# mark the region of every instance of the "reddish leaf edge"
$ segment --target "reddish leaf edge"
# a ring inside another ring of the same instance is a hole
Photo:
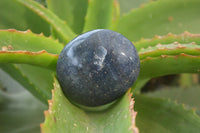
[[[192,40],[199,39],[200,39],[200,34],[193,34],[187,31],[186,31],[181,34],[177,34],[169,33],[166,35],[162,36],[156,35],[152,38],[148,39],[150,38],[142,38],[138,41],[134,42],[133,40],[132,42],[135,46],[138,51],[140,51],[142,49],[146,49],[146,48],[155,46],[160,44],[161,43],[163,42],[161,41],[166,41],[166,39],[171,39],[169,38],[173,39],[169,42],[172,43],[183,43],[181,42],[189,43],[193,43],[197,44]],[[164,45],[163,43],[162,45]]]
[[[4,57],[2,58],[0,58],[0,63],[7,63],[24,64],[28,64],[42,67],[47,68],[52,70],[56,70],[56,66],[58,57],[59,56],[55,54],[51,54],[47,52],[45,51],[47,50],[43,50],[38,52],[22,51],[0,51],[0,57]]]
[[[51,39],[57,43],[61,44],[64,48],[64,44],[58,41],[60,40],[56,39],[50,35],[51,36],[45,36],[43,32],[42,32],[38,34],[33,32],[29,29],[23,31],[14,29],[0,29],[0,32],[8,32],[22,34],[33,34],[34,36],[38,36],[48,38],[46,39]]]
[[[157,57],[148,57],[140,61],[142,66],[142,70],[139,76],[139,78],[150,78],[167,75],[173,74],[186,73],[199,73],[200,71],[200,63],[199,65],[200,59],[200,55],[198,56],[190,55],[183,53],[181,53],[177,55],[161,55]],[[142,63],[151,63],[149,64],[152,68],[153,64],[155,66],[160,66],[159,70],[157,69],[152,70],[154,69],[149,69],[149,67],[147,67]],[[174,62],[170,62],[173,64],[166,64],[167,59],[168,60],[172,60]],[[164,64],[160,62],[165,62],[165,66],[166,67],[162,66]],[[167,68],[171,71],[166,71],[165,68]],[[181,62],[183,64],[180,64],[180,60],[185,62]],[[180,67],[180,65],[184,66],[186,67]],[[155,62],[158,62],[156,65]],[[176,63],[179,62],[179,64]]]
[[[41,32],[40,34],[36,34],[34,33],[29,29],[28,29],[24,31],[22,31],[14,29],[0,29],[0,31],[6,32],[10,32],[21,33],[27,34],[28,33],[32,33],[39,36],[43,36],[45,35]],[[52,38],[50,35],[49,38]]]
[[[171,45],[175,45],[174,47],[170,48],[164,47],[167,45],[164,45],[160,44],[156,45],[156,49],[151,50],[151,47],[149,47],[149,51],[141,52],[139,53],[140,59],[141,60],[142,60],[148,57],[157,57],[157,55],[177,55],[177,53],[181,54],[182,53],[194,56],[199,56],[200,54],[200,49],[199,45],[198,45],[194,42],[190,44],[184,45],[177,42],[175,42],[173,43],[168,45],[168,46]],[[193,47],[186,47],[188,46],[192,46],[193,44]]]
[[[125,95],[128,95],[128,98],[130,102],[129,105],[129,112],[131,116],[131,124],[129,128],[130,131],[131,129],[133,133],[139,133],[139,130],[137,126],[136,125],[136,120],[137,112],[134,111],[134,106],[135,102],[133,97],[133,93],[131,91],[131,87],[126,93]],[[46,119],[52,112],[52,108],[54,101],[53,103],[54,96],[54,92],[56,88],[57,90],[56,84],[54,81],[53,86],[55,87],[51,90],[52,92],[52,96],[51,100],[48,100],[49,109],[44,111],[44,114],[45,118],[44,122],[40,124],[41,133],[46,133],[43,131],[43,127],[45,123]],[[55,82],[56,80],[56,79],[54,76],[54,80]]]
[[[134,111],[134,104],[135,102],[133,96],[132,98],[133,94],[132,92],[131,94],[131,89],[130,87],[128,94],[129,92],[129,98],[130,102],[129,107],[129,111],[131,115],[131,127],[130,128],[133,132],[134,133],[139,133],[139,130],[137,126],[136,125],[136,120],[137,112]]]
[[[140,62],[142,63],[148,60],[160,58],[166,58],[171,57],[175,59],[178,59],[180,57],[184,57],[195,58],[199,59],[200,57],[200,55],[190,55],[183,53],[181,53],[177,55],[166,55],[164,54],[157,57],[147,57],[141,60]],[[197,70],[197,72],[200,72],[200,70]]]

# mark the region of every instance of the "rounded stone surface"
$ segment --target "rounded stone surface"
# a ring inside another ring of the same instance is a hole
[[[96,30],[90,31],[80,35],[67,44],[60,54],[58,59],[57,66],[57,77],[63,91],[66,97],[71,101],[76,104],[92,107],[103,105],[111,102],[122,96],[133,84],[138,76],[140,69],[140,64],[139,57],[135,48],[133,44],[126,38],[122,35],[116,32],[110,30],[102,29],[98,29]]]

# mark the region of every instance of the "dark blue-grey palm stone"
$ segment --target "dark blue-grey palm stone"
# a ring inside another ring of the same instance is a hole
[[[134,83],[139,73],[140,67],[140,63],[138,55],[136,50],[133,44],[126,38],[122,35],[116,32],[110,30],[102,29],[97,29],[80,35],[67,44],[59,56],[57,64],[57,77],[63,91],[66,97],[71,101],[77,104],[92,107],[103,105],[111,102],[122,96]]]

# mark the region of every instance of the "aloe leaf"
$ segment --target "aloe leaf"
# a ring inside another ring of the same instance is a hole
[[[141,71],[140,76],[144,78],[150,77],[149,78],[161,76],[173,74],[186,73],[199,73],[200,67],[200,56],[187,55],[187,54],[182,53],[178,55],[162,55],[158,57],[148,57],[143,60],[141,60]]]
[[[169,34],[165,36],[157,36],[152,39],[142,39],[134,44],[136,48],[139,53],[139,55],[141,63],[141,71],[137,81],[136,82],[133,86],[132,88],[137,90],[134,91],[137,91],[150,79],[154,77],[162,76],[170,74],[187,73],[198,73],[199,71],[199,62],[200,54],[199,50],[200,46],[200,38],[199,34],[193,34],[186,32],[184,33],[179,35]],[[186,65],[183,67],[181,66]]]
[[[195,44],[197,43],[186,44],[182,44],[175,42],[175,43],[164,45],[160,44],[155,47],[151,47],[141,50],[140,51],[140,59],[142,60],[149,57],[157,57],[163,55],[163,56],[168,55],[177,55],[181,53],[182,53],[194,56],[199,56],[200,54],[200,45]]]
[[[120,5],[120,9],[121,15],[124,15],[132,10],[133,10],[142,6],[145,4],[150,2],[152,0],[116,0],[118,1]]]
[[[194,35],[186,33],[187,34],[175,35],[170,35],[163,37],[155,38],[151,40],[142,40],[137,43],[136,44],[137,50],[138,48],[141,64],[141,70],[140,77],[146,78],[148,79],[149,78],[171,74],[186,73],[198,73],[200,68],[199,64],[200,60],[200,54],[199,49],[200,51],[199,39],[200,41],[199,35]],[[182,43],[176,42],[172,43],[174,42],[172,41],[179,41]],[[151,46],[147,47],[147,42]],[[184,64],[184,67],[180,67],[183,66]]]
[[[45,121],[41,126],[42,132],[45,133],[69,132],[77,132],[75,133],[82,132],[87,132],[91,133],[98,132],[110,133],[112,132],[119,133],[123,132],[124,133],[132,133],[132,132],[136,133],[137,129],[134,124],[135,117],[136,113],[133,110],[133,104],[134,102],[132,101],[130,93],[128,92],[120,99],[115,103],[106,109],[101,111],[94,112],[86,111],[70,103],[66,98],[62,92],[60,87],[57,81],[56,82],[55,80],[52,100],[49,101],[49,110],[45,112]]]
[[[83,28],[85,20],[86,12],[87,12],[88,0],[58,0],[47,0],[47,4],[49,9],[51,10],[58,16],[63,20],[67,22],[67,23],[72,29],[75,33],[80,34],[83,30]]]
[[[199,33],[200,29],[198,25],[200,22],[200,14],[196,13],[200,11],[200,7],[199,9],[200,1],[198,0],[176,0],[178,1],[170,0],[159,0],[150,3],[143,7],[132,11],[128,14],[122,17],[119,21],[116,31],[119,32],[131,40],[136,41],[137,41],[142,38],[151,38],[155,35],[164,35],[170,32],[177,34],[183,33],[186,30],[193,33]]]
[[[111,25],[112,22],[113,0],[89,0],[87,14],[85,20],[84,32],[95,29],[109,29]]]
[[[47,100],[51,98],[51,93],[50,88],[54,87],[53,86],[53,71],[45,69],[32,66],[22,65],[1,64],[0,67],[6,72],[14,79],[19,82],[22,86],[31,92],[32,94],[45,103],[47,103]],[[0,46],[1,50],[5,50],[5,49],[9,50],[7,52],[12,51],[14,52],[10,54],[16,53],[15,52],[20,50],[32,52],[38,52],[42,50],[45,50],[50,53],[55,54],[59,54],[63,47],[64,46],[57,41],[56,41],[50,38],[45,37],[42,35],[37,35],[29,31],[24,32],[20,32],[15,30],[2,30],[4,31],[0,31]],[[32,62],[32,58],[26,57],[28,62]],[[6,59],[2,55],[1,59],[6,61]],[[51,59],[44,57],[47,59]],[[19,57],[18,60],[20,60]],[[36,60],[39,61],[38,64],[40,60]],[[37,79],[40,78],[40,80]],[[17,57],[12,57],[15,58]],[[54,69],[55,71],[55,66]]]
[[[53,69],[51,70],[56,70],[57,58],[58,60],[58,55],[55,55],[47,53],[44,49],[43,51],[36,52],[22,51],[0,51],[0,63],[4,63],[27,64],[34,65],[46,68]]]
[[[37,52],[40,51],[45,50],[49,53],[55,54],[59,54],[63,48],[64,46],[60,43],[57,41],[56,41],[49,37],[49,38],[46,37],[42,34],[38,35],[31,32],[30,30],[22,32],[21,31],[11,30],[0,30],[0,50],[18,51],[21,50],[33,52]]]
[[[58,53],[62,50],[63,46],[63,45],[54,40],[50,39],[52,38],[47,38],[42,35],[37,35],[33,33],[30,31],[22,32],[14,30],[0,30],[0,48],[1,46],[0,55],[0,63],[18,63],[35,65],[48,68],[55,70],[58,55],[47,53],[47,51],[53,53]],[[47,49],[45,50],[42,49]],[[30,51],[35,51],[33,52]]]
[[[27,91],[21,86],[16,82],[11,79],[6,73],[0,70],[0,83],[2,83],[2,85],[0,88],[0,132],[3,133],[35,133],[40,132],[40,123],[45,120],[44,119],[43,110],[47,109],[47,106],[46,106],[36,99]],[[5,87],[2,90],[1,87]]]
[[[52,12],[48,9],[36,2],[31,0],[25,0],[27,1],[21,0],[15,0],[27,7],[31,10],[38,14],[38,15],[51,25],[62,38],[65,42],[66,43],[73,39],[76,36],[67,24]]]
[[[116,0],[114,0],[113,3],[112,16],[112,20],[111,24],[110,29],[114,30],[116,27],[120,18],[120,6],[118,1]]]
[[[47,5],[46,0],[33,0],[35,1],[46,7]]]
[[[141,88],[145,86],[147,82],[152,78],[148,77],[143,77],[139,76],[131,88],[133,89],[131,91],[134,93],[140,93],[141,92]]]
[[[154,98],[143,95],[135,95],[135,110],[139,112],[138,113],[136,119],[136,124],[138,127],[140,131],[140,133],[168,133],[195,133],[200,130],[200,117],[194,113],[194,111],[187,110],[182,106],[184,105],[177,105],[176,103],[166,100],[158,98]]]
[[[147,82],[149,80],[154,77],[156,77],[174,74],[185,73],[199,73],[200,69],[200,55],[189,55],[184,53],[180,53],[176,55],[163,55],[161,50],[160,55],[159,55],[155,57],[146,57],[146,58],[141,60],[140,62],[141,62],[140,74],[136,82],[132,87],[136,91],[140,90]],[[176,49],[175,52],[176,54]],[[195,54],[195,49],[194,52]],[[185,52],[184,50],[183,52]]]
[[[1,63],[0,68],[3,70],[8,74],[15,80],[19,83],[26,89],[30,92],[37,98],[44,103],[47,104],[47,100],[51,98],[51,93],[50,89],[46,88],[41,88],[44,86],[40,84],[50,83],[51,82],[46,82],[52,77],[48,77],[50,78],[43,80],[45,79],[40,79],[41,83],[39,84],[42,86],[36,86],[33,82],[33,80],[31,80],[23,73],[23,69],[21,69],[16,65],[6,65],[2,64]],[[40,71],[40,72],[38,75],[39,77],[39,74],[40,74],[41,77],[39,78],[43,77],[43,75],[48,74],[47,72],[49,71]],[[50,73],[49,75],[51,76]],[[38,79],[38,77],[36,78]],[[44,83],[43,82],[44,80]]]
[[[192,86],[184,88],[182,87],[166,87],[161,90],[158,90],[154,92],[151,92],[144,94],[151,97],[160,98],[171,99],[169,100],[175,101],[180,104],[184,104],[187,109],[193,109],[199,116],[200,114],[200,102],[199,104],[200,98],[199,96],[200,92],[200,86],[196,85],[198,86]]]
[[[43,32],[45,36],[49,36],[50,35],[50,31],[49,24],[47,23],[36,14],[27,8],[20,4],[14,0],[0,0],[0,29],[15,29],[24,31],[25,30],[30,29],[35,33],[39,33]]]
[[[141,40],[134,43],[137,50],[140,51],[142,49],[150,48],[155,46],[166,45],[164,44],[168,45],[166,44],[176,43],[178,46],[179,42],[181,44],[195,44],[200,45],[200,35],[198,34],[192,34],[188,32],[185,32],[179,35],[177,35],[170,33],[165,36],[156,36],[151,39],[141,39]]]

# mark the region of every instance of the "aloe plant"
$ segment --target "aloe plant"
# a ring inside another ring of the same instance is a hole
[[[7,133],[43,132],[44,133],[88,132],[123,133],[133,132],[150,133],[179,133],[195,133],[200,131],[199,103],[197,102],[199,98],[198,90],[199,86],[197,80],[195,88],[191,79],[197,79],[200,68],[200,14],[200,0],[158,0],[154,1],[142,0],[62,0],[58,1],[54,0],[41,1],[25,0],[11,0],[13,1],[0,0],[0,89],[0,132]],[[133,42],[139,54],[141,67],[140,74],[135,84],[130,88],[128,92],[114,103],[105,109],[98,111],[89,111],[78,107],[71,103],[62,92],[59,84],[56,78],[56,66],[58,57],[61,51],[67,43],[80,34],[95,29],[109,29],[120,33]],[[180,81],[179,86],[175,86],[161,87],[165,89],[143,94],[141,90],[152,78],[180,73]],[[186,82],[190,82],[186,85],[187,89],[184,89]],[[193,73],[196,75],[186,74],[182,73]]]

